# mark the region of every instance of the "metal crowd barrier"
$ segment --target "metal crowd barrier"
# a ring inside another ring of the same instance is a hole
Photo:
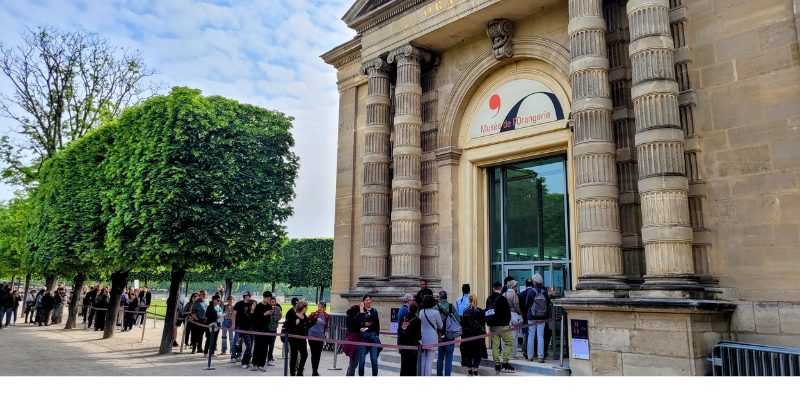
[[[800,376],[800,349],[741,343],[724,341],[717,344],[714,348],[711,356],[713,376]]]

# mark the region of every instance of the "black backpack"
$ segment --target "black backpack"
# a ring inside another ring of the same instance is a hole
[[[493,325],[495,318],[495,305],[498,299],[503,295],[496,297],[495,301],[490,304],[487,303],[486,309],[484,311],[485,321],[488,326],[495,326]]]

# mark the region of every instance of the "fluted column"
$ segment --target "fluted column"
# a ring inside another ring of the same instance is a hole
[[[420,201],[422,184],[421,171],[422,149],[421,145],[422,107],[421,64],[424,59],[430,59],[430,55],[410,45],[406,45],[389,53],[387,61],[396,64],[397,77],[395,89],[394,143],[393,152],[394,174],[392,181],[391,246],[391,277],[420,277],[421,241],[421,210]]]
[[[606,47],[606,25],[602,11],[602,0],[569,0],[569,35],[571,51],[570,76],[573,93],[572,113],[574,130],[574,144],[573,151],[576,181],[576,197],[579,225],[577,237],[581,266],[577,290],[590,289],[605,290],[628,289],[623,272],[621,247],[622,243],[619,222],[619,191],[615,160],[616,151],[611,127],[612,105],[609,87],[609,63]]]
[[[642,239],[645,247],[646,269],[642,289],[677,290],[701,289],[696,283],[692,255],[693,232],[690,223],[688,200],[688,182],[685,171],[684,152],[684,135],[681,129],[678,101],[678,85],[675,79],[674,64],[674,45],[670,35],[668,0],[631,0],[627,4],[631,41],[629,49],[632,67],[632,95],[636,125],[635,139],[638,157],[639,183],[642,214]]]
[[[362,194],[363,212],[362,217],[363,237],[361,255],[365,277],[382,278],[387,276],[389,263],[389,219],[390,187],[389,165],[391,160],[390,137],[390,91],[389,64],[382,59],[378,58],[361,65],[361,73],[368,75],[368,90],[366,102],[366,116]]]

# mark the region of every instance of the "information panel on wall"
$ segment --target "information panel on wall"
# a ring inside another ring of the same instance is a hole
[[[588,332],[588,320],[571,320],[572,340],[571,338],[572,359],[580,359],[589,360],[590,356]]]
[[[482,100],[473,117],[470,127],[470,136],[474,138],[508,132],[520,129],[565,119],[564,110],[559,100],[552,90],[543,83],[532,79],[517,79],[506,83],[489,92]]]

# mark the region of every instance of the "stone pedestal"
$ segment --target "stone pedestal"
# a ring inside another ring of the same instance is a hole
[[[568,312],[568,328],[573,320],[586,320],[588,324],[588,335],[590,355],[588,360],[573,358],[570,350],[570,367],[573,375],[586,376],[620,375],[633,376],[703,376],[711,374],[711,366],[707,358],[714,345],[720,341],[730,339],[730,319],[736,304],[726,301],[677,298],[660,299],[646,298],[573,297],[572,293],[568,291],[568,297],[554,301]],[[567,343],[571,343],[572,333],[570,329]]]

